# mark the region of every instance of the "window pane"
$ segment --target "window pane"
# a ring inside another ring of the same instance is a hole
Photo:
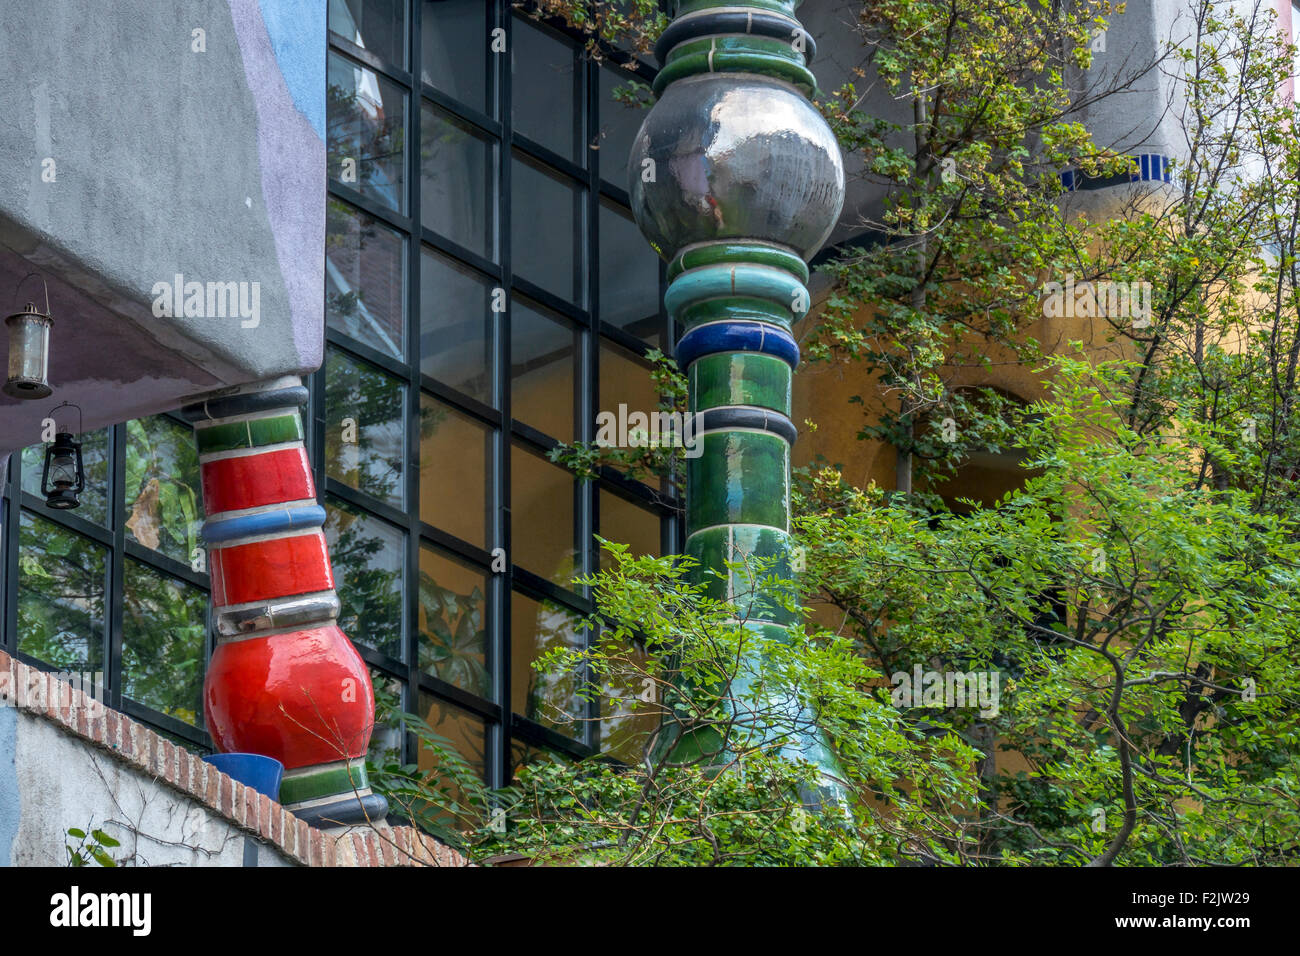
[[[421,320],[420,362],[423,373],[486,404],[494,405],[492,374],[492,334],[495,313],[491,309],[493,284],[478,272],[426,247],[422,251],[420,304]]]
[[[18,649],[63,670],[82,672],[103,671],[105,592],[107,553],[100,545],[23,510],[19,521]]]
[[[539,746],[532,745],[525,741],[515,738],[511,745],[511,773],[516,776],[523,767],[544,762],[553,762],[560,759],[553,752]]]
[[[586,160],[581,141],[582,131],[579,115],[581,100],[581,71],[577,68],[576,47],[516,17],[513,25],[512,46],[512,119],[517,132],[570,160],[585,165]]]
[[[629,412],[640,411],[648,416],[657,411],[659,398],[647,363],[634,353],[602,338],[600,345],[599,396],[599,409],[617,414],[620,403],[626,405]]]
[[[326,430],[325,453],[326,475],[397,507],[401,507],[404,501],[403,474],[404,451],[403,414],[406,387],[393,377],[368,364],[352,358],[335,349],[328,349],[326,360]]]
[[[659,317],[659,261],[630,216],[602,201],[599,212],[599,290],[601,319],[643,339],[656,340],[661,324]]]
[[[401,234],[337,199],[330,198],[327,205],[326,266],[326,313],[328,326],[396,358],[403,358],[405,336],[404,327],[403,239]]]
[[[383,60],[400,68],[406,68],[406,0],[330,0],[328,11],[329,27],[331,31],[378,56]]]
[[[199,542],[199,532],[203,519],[197,450],[192,429],[163,415],[127,422],[125,485],[126,534],[133,540],[188,565]]]
[[[617,674],[606,675],[601,682],[602,687],[600,733],[600,752],[629,764],[638,764],[643,760],[654,733],[661,723],[662,705],[659,699],[662,693],[661,680],[649,675],[646,655],[634,645],[620,650],[624,657],[616,665]]]
[[[575,546],[575,509],[574,498],[576,482],[571,473],[519,445],[515,445],[512,452],[511,471],[512,561],[540,576],[569,587],[574,577],[582,574],[582,560]]]
[[[545,653],[564,647],[579,649],[584,646],[586,633],[581,627],[581,616],[576,612],[549,601],[540,602],[516,592],[512,596],[511,640],[512,654],[512,709],[523,717],[552,728],[576,740],[584,739],[586,704],[577,694],[584,681],[581,667],[561,672],[552,668],[541,674],[530,665]]]
[[[81,504],[74,512],[77,516],[104,526],[108,525],[107,489],[109,466],[109,428],[74,437],[82,444],[82,454],[85,477],[85,489],[79,496]],[[42,498],[41,486],[46,444],[28,446],[22,453],[22,490]],[[58,421],[59,429],[76,427],[72,422]]]
[[[420,770],[437,772],[439,783],[439,806],[427,808],[427,814],[421,822],[437,833],[438,829],[461,830],[483,825],[487,817],[487,808],[474,805],[457,777],[461,772],[481,781],[486,778],[486,729],[482,720],[461,709],[425,693],[420,693],[418,713],[435,733],[446,739],[442,754],[420,743],[417,760]],[[452,768],[453,762],[468,765],[460,768]]]
[[[123,690],[127,697],[194,726],[201,726],[201,704],[204,675],[204,645],[207,597],[205,593],[128,558],[124,570],[123,651]]]
[[[479,547],[488,546],[488,466],[493,429],[426,394],[421,394],[420,496],[420,519]]]
[[[598,142],[601,178],[626,191],[631,187],[628,180],[628,163],[633,142],[648,112],[646,108],[627,104],[615,98],[615,90],[628,87],[632,81],[642,82],[625,69],[605,67],[598,70],[600,95],[599,112],[600,134]]]
[[[327,519],[324,527],[342,608],[338,624],[354,642],[366,645],[398,659],[403,659],[402,634],[402,606],[405,539],[402,531],[339,500],[327,498]]]
[[[633,503],[610,491],[602,489],[599,496],[600,510],[599,517],[600,535],[607,540],[630,546],[630,556],[635,557],[660,554],[660,519],[657,514]],[[600,552],[601,567],[611,567],[614,563],[612,556],[602,548]]]
[[[425,672],[480,696],[491,696],[491,679],[488,669],[486,601],[487,577],[479,570],[429,547],[422,547],[420,555],[419,604],[419,664]]]
[[[516,157],[512,167],[511,254],[515,273],[555,295],[581,306],[585,301],[578,237],[581,220],[582,191],[567,180],[543,171],[542,167]]]
[[[332,51],[328,56],[327,82],[329,173],[331,179],[359,191],[369,198],[399,212],[405,212],[404,151],[406,96],[402,89],[376,73]]]
[[[574,435],[575,370],[581,342],[580,332],[565,320],[530,304],[516,295],[512,307],[511,330],[511,362],[512,406],[515,418],[532,426],[561,441],[572,442]]]
[[[424,0],[422,11],[422,80],[466,104],[477,109],[489,112],[487,100],[488,52],[491,39],[488,20],[490,5],[480,0]]]
[[[368,759],[381,768],[393,764],[400,765],[403,761],[403,732],[400,720],[395,718],[404,710],[402,699],[403,683],[397,679],[370,666],[368,669],[376,699],[376,720],[368,749]]]
[[[492,208],[495,198],[495,141],[470,126],[426,102],[422,106],[420,167],[421,171],[421,218],[424,226],[487,258],[494,258]]]

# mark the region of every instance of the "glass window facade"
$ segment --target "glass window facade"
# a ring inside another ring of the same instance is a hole
[[[191,427],[181,419],[165,413],[81,435],[87,485],[75,510],[48,509],[40,488],[45,446],[35,443],[9,459],[3,514],[3,647],[28,662],[97,682],[108,704],[193,747],[206,748],[210,743],[203,727],[201,690],[210,649],[208,575],[199,536],[203,518],[197,453]]]
[[[596,412],[625,401],[651,412],[658,402],[643,355],[671,341],[661,307],[662,270],[628,211],[626,155],[644,112],[618,101],[614,91],[629,79],[652,80],[644,64],[634,78],[614,54],[597,61],[584,53],[583,40],[516,14],[505,0],[338,0],[330,5],[330,247],[327,251],[328,359],[312,383],[313,459],[330,514],[328,529],[347,629],[379,680],[448,737],[466,742],[465,756],[493,786],[508,782],[513,765],[545,753],[584,755],[602,749],[595,707],[577,699],[577,682],[540,676],[528,665],[549,647],[590,639],[580,623],[592,608],[576,578],[599,568],[595,534],[632,542],[635,552],[675,550],[674,501],[613,471],[594,482],[580,481],[545,456],[557,443],[594,439]],[[404,759],[425,762],[408,739]],[[400,24],[406,43],[393,42]]]
[[[557,443],[594,439],[596,412],[623,403],[650,413],[658,403],[644,354],[671,341],[661,307],[662,269],[632,221],[626,190],[626,154],[644,112],[617,101],[613,91],[633,75],[612,55],[593,60],[576,37],[516,14],[506,0],[330,0],[325,365],[307,381],[312,396],[303,416],[341,603],[340,623],[369,665],[377,686],[465,748],[463,755],[494,787],[508,783],[513,768],[546,755],[627,751],[625,721],[614,721],[620,741],[600,740],[600,706],[579,699],[579,680],[534,672],[531,662],[554,646],[581,646],[591,600],[575,579],[600,567],[595,535],[631,543],[635,553],[676,551],[676,501],[613,471],[584,482],[545,457]],[[206,747],[200,691],[210,648],[208,581],[198,537],[203,517],[193,433],[181,419],[168,413],[83,436],[88,486],[76,511],[49,511],[39,493],[42,445],[10,459],[5,511],[3,647],[50,668],[104,672],[109,703],[195,746]],[[405,762],[429,763],[412,738],[380,726],[372,750],[399,750]],[[647,67],[634,62],[641,83],[653,78]]]

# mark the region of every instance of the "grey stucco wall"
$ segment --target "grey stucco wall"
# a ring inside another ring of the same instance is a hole
[[[83,405],[88,428],[175,406],[195,394],[319,367],[323,345],[326,4],[317,0],[113,0],[46,0],[6,4],[0,47],[0,165],[6,184],[0,191],[0,315],[13,311],[14,286],[32,269],[48,278],[55,320],[51,353],[52,401],[21,403],[0,395],[0,451],[31,443],[47,407],[65,399]],[[154,315],[155,285],[181,275],[185,281],[258,283],[260,308],[255,327],[239,317],[161,317]],[[40,283],[28,283],[18,299],[42,304]]]
[[[121,847],[112,851],[116,859],[142,866],[244,866],[247,852],[255,856],[257,866],[297,866],[276,848],[250,835],[195,801],[65,731],[52,722],[11,707],[0,707],[0,866],[66,866],[66,844],[77,842],[65,835],[68,828],[99,827],[120,841]]]

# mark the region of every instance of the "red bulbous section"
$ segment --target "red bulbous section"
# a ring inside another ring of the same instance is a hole
[[[248,752],[275,758],[291,769],[365,755],[374,723],[374,693],[366,667],[349,638],[333,623],[321,627],[223,643],[216,648],[207,672],[204,691],[206,725],[220,752]]]

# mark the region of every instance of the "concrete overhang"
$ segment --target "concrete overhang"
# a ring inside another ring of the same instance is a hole
[[[179,5],[146,0],[49,0],[7,8],[0,40],[0,135],[0,317],[31,301],[44,308],[42,284],[34,278],[15,290],[23,276],[34,271],[48,282],[51,311],[50,398],[24,402],[0,394],[0,454],[40,441],[40,422],[59,401],[80,405],[87,430],[176,407],[188,399],[239,384],[312,371],[322,360],[325,202],[326,4],[310,0],[195,0]],[[181,315],[174,309],[176,277],[181,276]]]

